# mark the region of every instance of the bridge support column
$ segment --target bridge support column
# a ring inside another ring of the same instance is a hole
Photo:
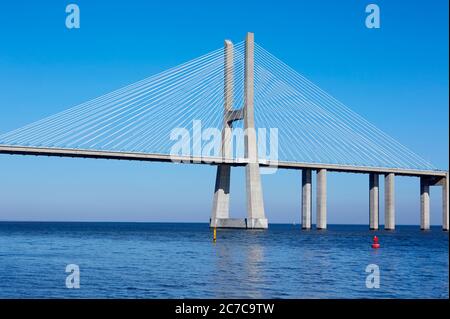
[[[444,231],[448,231],[449,229],[449,183],[448,179],[449,175],[448,172],[444,178],[443,178],[441,183],[442,189],[442,226]]]
[[[394,173],[389,173],[385,175],[385,224],[384,228],[387,230],[395,230],[395,177]]]
[[[316,229],[326,229],[327,227],[327,173],[327,169],[319,169],[317,172],[317,212]]]
[[[245,77],[244,81],[245,91],[244,127],[245,131],[245,154],[249,162],[246,166],[246,180],[247,202],[247,228],[268,228],[268,222],[265,215],[262,188],[261,184],[255,126],[254,123],[254,33],[247,33],[245,48]]]
[[[231,227],[229,217],[229,199],[231,167],[227,165],[218,165],[217,169],[213,202],[210,224],[211,227]],[[222,158],[229,158],[231,154],[230,143],[230,132],[232,124],[226,120],[228,112],[232,110],[233,102],[233,44],[229,41],[225,41],[224,52],[224,111],[222,137]]]
[[[217,166],[214,196],[210,222],[210,227],[225,228],[246,228],[246,221],[243,219],[237,219],[229,218],[230,185],[231,171],[231,166],[222,164]],[[233,45],[230,41],[226,40],[224,50],[224,112],[223,119],[222,142],[222,158],[232,158],[231,139],[232,121],[229,120],[229,115],[233,110]]]
[[[369,226],[371,230],[378,230],[379,226],[379,174],[370,173],[369,178]]]
[[[213,206],[211,215],[210,226],[213,227],[227,227],[228,223],[229,215],[229,202],[230,180],[230,173],[231,167],[227,165],[219,165],[217,169],[215,187],[213,202]]]
[[[448,231],[448,172],[447,175],[444,179],[442,186],[442,229],[446,231]]]
[[[420,177],[420,208],[421,206],[420,213],[420,228],[423,230],[429,230],[430,228],[430,186],[428,178],[424,177]]]
[[[301,213],[302,229],[311,229],[312,209],[312,174],[310,169],[303,169],[302,172],[302,208]]]

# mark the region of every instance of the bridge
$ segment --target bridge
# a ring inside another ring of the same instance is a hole
[[[245,40],[235,45],[226,39],[224,47],[163,72],[7,133],[0,135],[0,154],[69,157],[181,163],[188,164],[215,165],[217,170],[210,223],[211,227],[250,228],[267,228],[260,173],[264,169],[291,169],[301,171],[302,193],[301,222],[304,229],[312,228],[312,173],[316,171],[316,228],[323,229],[327,228],[327,172],[368,174],[369,211],[369,228],[375,230],[379,228],[379,179],[384,176],[385,229],[395,230],[395,176],[410,176],[420,178],[420,227],[424,230],[430,229],[430,186],[440,186],[442,190],[442,229],[448,231],[449,221],[448,198],[448,172],[440,170],[377,128],[254,42],[254,33],[248,33]],[[246,168],[247,218],[242,219],[230,218],[229,208],[231,168],[240,166]],[[265,145],[266,129],[270,129],[270,153]]]

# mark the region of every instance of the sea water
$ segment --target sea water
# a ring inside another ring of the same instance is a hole
[[[434,227],[429,231],[420,231],[418,226],[398,226],[395,231],[369,231],[367,225],[329,225],[328,230],[301,230],[299,225],[287,225],[271,224],[268,230],[217,229],[217,242],[212,241],[213,233],[206,223],[87,223],[65,222],[0,222],[0,298],[449,298],[449,245],[448,232],[443,232],[440,227]],[[79,288],[67,288],[66,279],[73,274],[65,271],[68,265],[76,265],[79,269]],[[379,289],[366,284],[368,276],[378,275]],[[375,234],[380,238],[381,249],[371,249],[372,239]],[[370,271],[374,266],[379,270],[375,273]]]

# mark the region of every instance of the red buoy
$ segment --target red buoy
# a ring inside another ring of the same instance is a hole
[[[373,241],[372,248],[376,249],[380,248],[380,245],[378,241],[378,237],[376,236],[374,236]]]

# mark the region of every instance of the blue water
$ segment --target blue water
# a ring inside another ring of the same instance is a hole
[[[367,231],[367,226],[353,226],[331,225],[327,231],[300,231],[298,225],[271,225],[267,231],[217,230],[217,244],[212,244],[212,233],[207,224],[144,223],[29,223],[1,222],[0,227],[0,298],[187,298],[414,298],[449,298],[449,247],[448,234],[437,227],[422,233],[417,226],[401,226],[394,232],[377,231],[382,249],[374,250],[370,246],[374,232]],[[77,264],[80,268],[80,289],[68,289],[65,285],[66,275],[65,268],[67,264]],[[367,264],[377,264],[380,270],[380,288],[366,289]]]

